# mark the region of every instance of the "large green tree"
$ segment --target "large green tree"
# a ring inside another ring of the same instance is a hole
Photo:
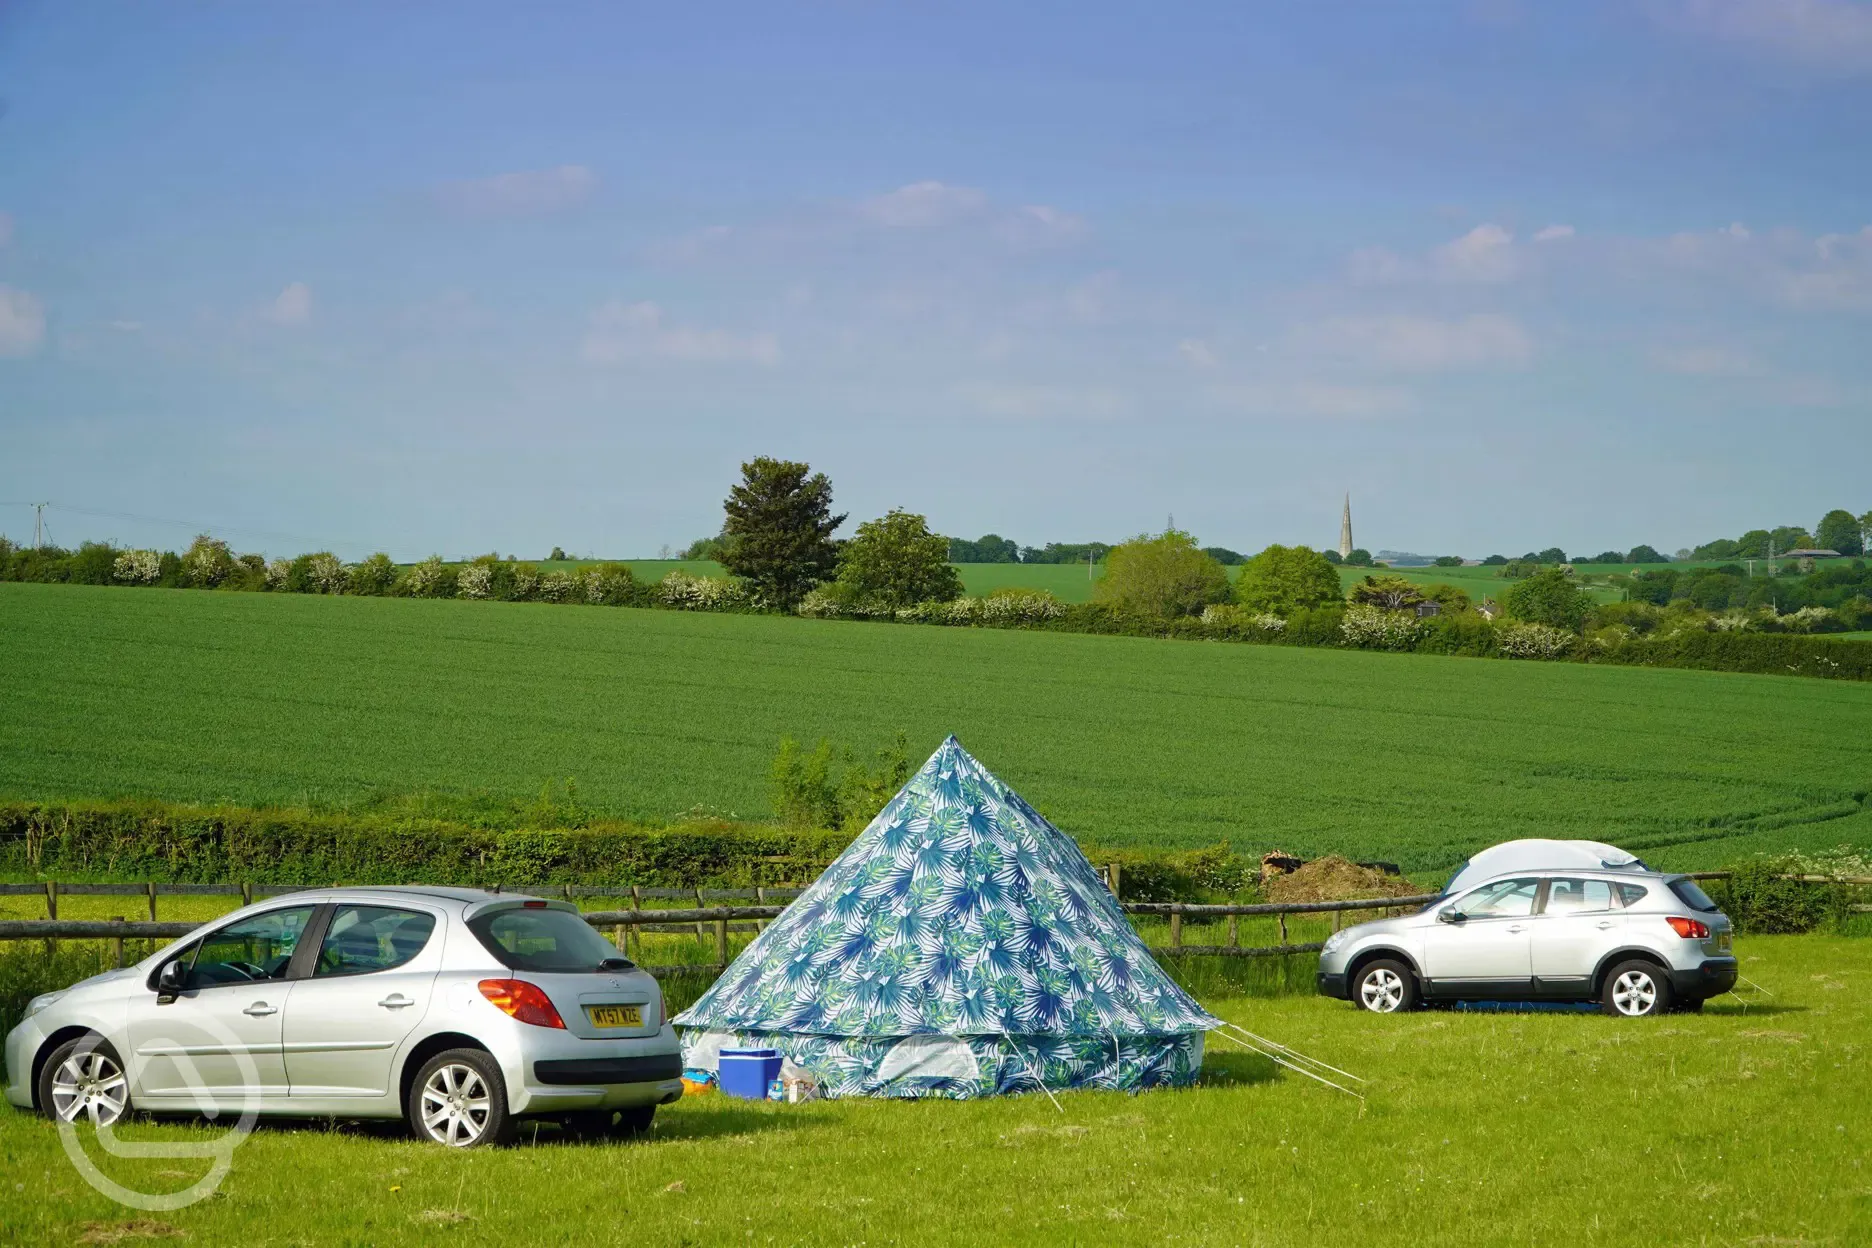
[[[1106,559],[1106,572],[1094,587],[1094,601],[1161,616],[1192,614],[1209,605],[1226,601],[1230,595],[1229,577],[1223,565],[1197,547],[1194,537],[1183,531],[1170,529],[1157,536],[1142,535],[1112,549]]]
[[[1593,599],[1559,569],[1547,569],[1518,582],[1504,594],[1504,605],[1509,614],[1519,620],[1579,631],[1595,606]]]
[[[743,478],[725,502],[724,545],[718,557],[727,570],[750,581],[759,593],[773,605],[790,610],[811,588],[835,576],[840,553],[832,535],[847,517],[832,514],[832,486],[824,473],[812,473],[807,464],[760,457],[742,465]]]
[[[1827,512],[1813,532],[1819,548],[1837,550],[1840,554],[1856,556],[1862,554],[1864,549],[1859,519],[1846,510],[1838,509]]]
[[[929,601],[951,602],[963,592],[959,574],[948,561],[950,539],[931,532],[924,516],[894,509],[884,517],[860,524],[854,537],[844,545],[839,564],[838,583],[845,591],[862,600],[896,608]]]
[[[1271,545],[1245,562],[1235,585],[1235,599],[1246,608],[1285,616],[1295,610],[1320,606],[1340,600],[1341,588],[1338,573],[1326,557],[1306,546]]]
[[[1367,575],[1348,592],[1347,599],[1354,604],[1372,605],[1391,610],[1401,610],[1423,602],[1426,596],[1420,587],[1402,577],[1394,575],[1375,576]]]

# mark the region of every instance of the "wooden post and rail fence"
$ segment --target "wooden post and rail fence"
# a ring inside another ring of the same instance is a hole
[[[595,928],[610,930],[618,950],[642,962],[641,932],[682,933],[714,946],[715,962],[644,967],[655,974],[716,974],[730,963],[730,933],[758,933],[804,890],[796,888],[692,889],[610,886],[562,885],[496,889],[514,895],[577,901],[582,898],[628,898],[629,908],[585,910],[580,915]],[[157,918],[158,896],[238,896],[242,903],[328,887],[239,884],[67,883],[47,881],[33,884],[0,883],[0,896],[44,896],[46,919],[0,921],[0,942],[22,940],[99,939],[111,941],[117,967],[125,965],[125,939],[179,939],[202,927],[205,921],[162,921]],[[1155,953],[1174,956],[1272,957],[1319,952],[1323,942],[1290,942],[1287,923],[1291,915],[1331,915],[1335,932],[1344,914],[1403,911],[1435,901],[1440,893],[1408,896],[1290,903],[1216,904],[1172,902],[1120,902],[1127,915],[1168,919],[1169,944],[1151,947]],[[70,896],[138,897],[146,902],[148,919],[59,919],[59,898]],[[1280,939],[1275,945],[1243,947],[1238,923],[1243,916],[1275,918]],[[1205,922],[1227,919],[1227,944],[1187,945],[1182,938],[1185,918]],[[1872,878],[1786,875],[1784,880],[1868,886]],[[1686,873],[1695,880],[1728,879],[1729,872]],[[644,901],[694,901],[692,907],[645,906]],[[1105,879],[1114,890],[1121,880],[1114,866]],[[1855,905],[1856,911],[1872,911],[1872,906]]]

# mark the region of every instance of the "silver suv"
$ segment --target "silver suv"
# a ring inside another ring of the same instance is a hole
[[[410,887],[315,890],[278,897],[217,920],[139,963],[33,999],[6,1041],[7,1101],[70,1121],[111,1122],[131,1111],[407,1119],[419,1137],[460,1148],[509,1139],[518,1116],[551,1117],[579,1130],[647,1130],[658,1105],[681,1096],[679,1046],[654,978],[625,959],[567,903],[470,889]]]
[[[1324,944],[1317,979],[1318,991],[1384,1014],[1427,1000],[1522,1000],[1599,1001],[1606,1013],[1636,1018],[1673,1009],[1698,1010],[1706,999],[1731,989],[1738,978],[1731,923],[1691,878],[1650,872],[1569,870],[1512,872],[1436,901],[1413,915],[1367,922],[1335,933]]]

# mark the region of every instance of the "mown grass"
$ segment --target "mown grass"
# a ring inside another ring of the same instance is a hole
[[[1065,830],[1090,846],[1194,846],[1228,840],[1238,848],[1385,859],[1433,877],[1484,844],[1529,835],[1611,839],[1670,867],[1720,867],[1736,852],[1872,844],[1864,803],[1872,772],[1864,743],[1872,686],[1791,678],[1462,659],[1092,636],[535,605],[170,591],[0,584],[0,671],[6,674],[6,714],[0,717],[0,794],[38,798],[144,796],[173,800],[341,807],[423,790],[524,799],[571,776],[583,804],[600,813],[658,821],[698,806],[748,818],[767,815],[766,773],[780,737],[831,738],[868,752],[905,730],[918,759],[950,732]]]
[[[1177,1093],[1062,1095],[1060,1112],[1039,1096],[967,1103],[838,1102],[789,1107],[697,1097],[660,1112],[655,1132],[642,1143],[572,1143],[546,1127],[514,1149],[455,1155],[413,1143],[394,1127],[317,1123],[264,1126],[239,1151],[217,1196],[181,1211],[144,1215],[113,1205],[80,1180],[46,1122],[13,1112],[0,1117],[0,1156],[15,1190],[0,1206],[0,1238],[17,1243],[104,1242],[140,1218],[145,1232],[184,1231],[194,1243],[501,1242],[591,1244],[973,1244],[977,1243],[1474,1245],[1851,1244],[1872,1237],[1872,1071],[1872,945],[1852,939],[1786,936],[1743,943],[1744,973],[1768,992],[1714,1002],[1704,1013],[1631,1023],[1590,1014],[1427,1012],[1381,1020],[1314,996],[1210,999],[1219,1014],[1368,1078],[1362,1105],[1214,1042],[1200,1087]],[[158,1192],[187,1186],[206,1162],[108,1159],[91,1152],[111,1176]],[[203,1140],[201,1125],[135,1124],[124,1133],[139,1139]]]

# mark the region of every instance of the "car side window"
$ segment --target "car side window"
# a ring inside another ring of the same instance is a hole
[[[315,908],[301,905],[254,915],[212,933],[194,950],[187,979],[190,989],[282,979]]]
[[[392,969],[413,960],[427,944],[436,924],[433,916],[425,912],[364,905],[341,905],[336,909],[320,948],[314,971],[314,978],[357,974]]]
[[[1607,881],[1556,878],[1550,881],[1549,893],[1545,912],[1551,914],[1587,913],[1605,911],[1613,908],[1612,887]]]
[[[1630,907],[1639,903],[1648,895],[1648,890],[1641,885],[1619,882],[1615,887],[1620,907]]]
[[[1460,903],[1459,908],[1464,915],[1471,918],[1506,917],[1523,917],[1531,915],[1539,883],[1537,878],[1503,880],[1480,888]]]

